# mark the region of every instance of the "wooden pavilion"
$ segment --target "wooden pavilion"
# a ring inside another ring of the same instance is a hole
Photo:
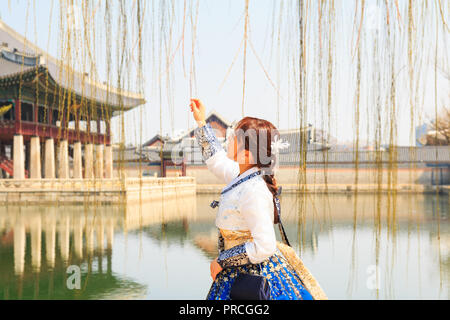
[[[108,85],[95,82],[86,74],[78,73],[30,43],[0,20],[0,169],[16,179],[23,179],[28,177],[34,179],[51,178],[113,178],[113,166],[111,140],[111,118],[115,116],[145,103],[143,96],[114,88]],[[72,157],[73,168],[69,168],[69,157]]]

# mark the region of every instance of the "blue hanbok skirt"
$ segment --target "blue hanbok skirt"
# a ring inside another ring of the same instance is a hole
[[[217,276],[211,287],[207,296],[207,300],[230,300],[230,292],[234,281],[239,274],[246,274],[261,275],[267,278],[270,287],[272,300],[313,300],[311,295],[304,286],[299,276],[296,272],[280,254],[277,253],[272,256],[263,262],[258,264],[251,264],[242,266],[223,269]]]

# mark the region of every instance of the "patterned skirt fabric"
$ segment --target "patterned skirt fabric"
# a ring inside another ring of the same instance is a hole
[[[238,275],[244,273],[265,276],[270,286],[272,300],[313,300],[311,294],[307,291],[298,275],[295,271],[280,254],[277,253],[265,261],[259,264],[253,264],[224,269],[218,274],[208,293],[207,300],[230,300],[230,292],[234,281]]]

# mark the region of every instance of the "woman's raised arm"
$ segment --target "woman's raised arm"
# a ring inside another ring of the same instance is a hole
[[[239,167],[238,163],[228,158],[226,152],[217,138],[210,124],[206,124],[205,117],[205,108],[202,102],[197,99],[192,99],[190,106],[196,121],[199,127],[194,132],[196,138],[198,143],[202,149],[202,153],[203,159],[207,165],[209,170],[219,179],[227,184],[235,178],[235,177],[239,175]]]

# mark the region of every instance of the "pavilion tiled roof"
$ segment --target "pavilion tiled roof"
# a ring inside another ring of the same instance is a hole
[[[54,58],[28,41],[5,24],[0,19],[0,86],[8,85],[20,78],[24,82],[26,73],[34,75],[48,72],[49,80],[61,88],[73,92],[79,96],[110,106],[115,112],[126,111],[145,103],[143,96],[138,94],[115,88],[98,82],[92,81],[89,76],[75,71],[71,69],[61,61]]]

